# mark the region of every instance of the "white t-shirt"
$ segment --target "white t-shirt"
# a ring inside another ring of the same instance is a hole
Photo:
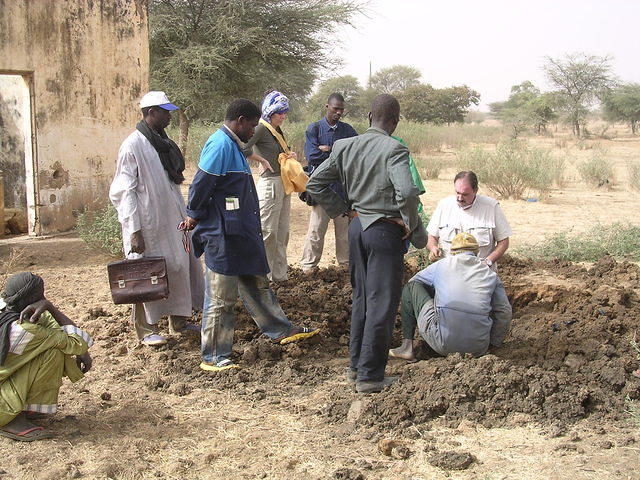
[[[469,233],[475,237],[480,247],[478,257],[485,258],[493,251],[497,242],[510,237],[513,233],[501,208],[498,201],[487,196],[477,195],[473,205],[465,210],[459,207],[455,196],[447,197],[439,202],[430,220],[427,228],[428,234],[438,238],[444,256],[449,256],[452,239],[459,233]]]

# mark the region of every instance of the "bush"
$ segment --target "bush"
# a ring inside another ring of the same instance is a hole
[[[414,159],[419,166],[419,170],[422,172],[423,178],[430,179],[438,179],[440,172],[447,166],[447,162],[444,159],[431,156],[433,157],[421,158]]]
[[[631,189],[636,190],[640,190],[640,162],[630,162],[627,164],[627,168],[629,180],[629,185]]]
[[[578,171],[583,180],[589,185],[593,187],[600,187],[605,186],[610,187],[614,179],[613,167],[610,161],[605,158],[604,152],[598,151],[593,153],[590,159],[578,165]]]
[[[472,170],[477,174],[480,182],[500,197],[505,198],[521,198],[526,191],[537,191],[540,197],[547,195],[555,180],[563,177],[564,167],[564,160],[559,160],[551,156],[550,152],[528,146],[526,142],[518,140],[499,143],[494,152],[485,151],[479,147],[461,152],[458,156],[458,170]]]
[[[100,249],[115,257],[122,257],[123,251],[121,228],[116,209],[110,204],[106,207],[99,210],[88,210],[78,215],[76,228],[82,240],[86,242],[90,247]]]
[[[636,261],[640,261],[640,227],[617,222],[607,226],[597,226],[589,231],[582,234],[559,233],[535,245],[522,247],[515,251],[518,255],[535,260],[550,260],[557,259],[571,261],[596,261],[604,256],[609,255],[615,258]]]

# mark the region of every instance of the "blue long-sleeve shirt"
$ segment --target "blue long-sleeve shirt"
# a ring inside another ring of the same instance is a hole
[[[193,232],[194,253],[198,258],[204,253],[206,266],[214,272],[226,275],[265,275],[269,270],[261,229],[258,198],[250,168],[238,144],[229,131],[224,126],[209,137],[201,153],[198,170],[190,187],[187,214],[199,222]]]
[[[352,126],[347,123],[339,121],[333,126],[330,126],[325,116],[322,119],[309,125],[305,134],[306,138],[304,148],[304,153],[310,168],[308,174],[312,174],[314,169],[327,159],[331,152],[323,152],[317,147],[324,145],[332,147],[336,140],[357,136],[358,134]]]

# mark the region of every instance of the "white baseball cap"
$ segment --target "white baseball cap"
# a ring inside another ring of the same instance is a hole
[[[140,104],[140,108],[150,107],[157,106],[166,110],[171,111],[176,110],[180,108],[170,102],[165,92],[159,91],[150,91],[141,98]]]

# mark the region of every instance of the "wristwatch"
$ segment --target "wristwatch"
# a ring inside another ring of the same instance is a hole
[[[488,259],[490,258],[486,258],[485,257],[484,262],[488,267],[491,267],[493,264],[492,260]]]

